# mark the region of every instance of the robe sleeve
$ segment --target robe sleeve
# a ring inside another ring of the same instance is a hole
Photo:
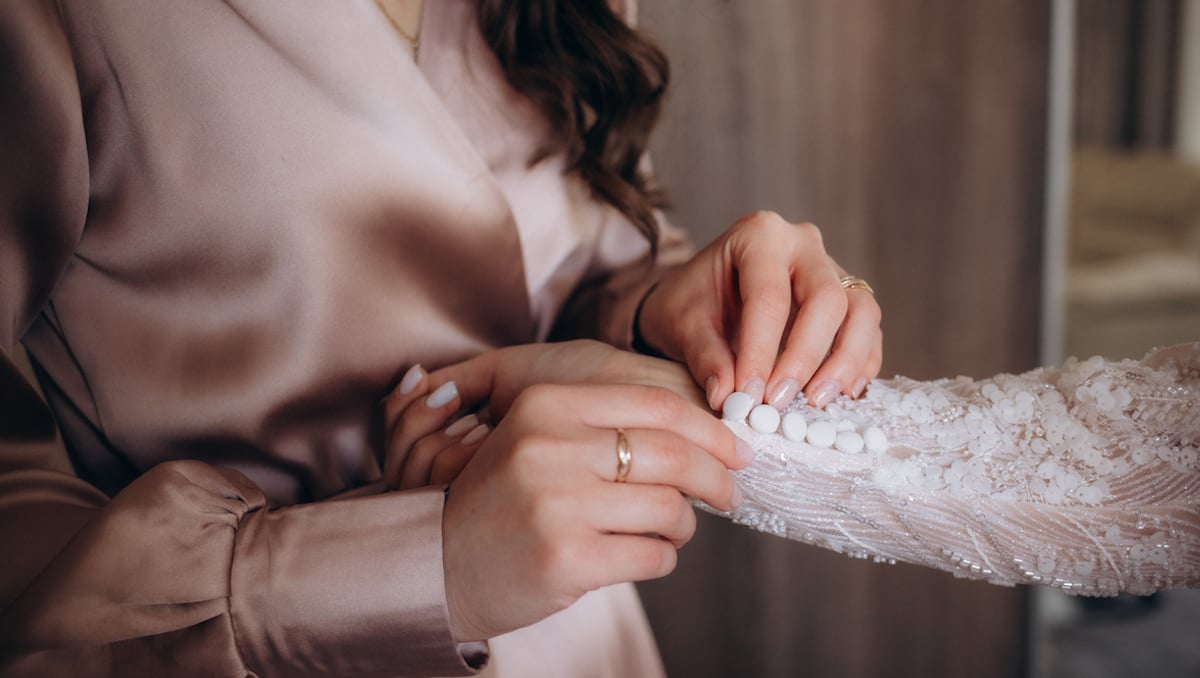
[[[83,233],[88,203],[88,159],[80,90],[62,18],[54,2],[27,0],[0,5],[0,545],[0,675],[259,675],[466,675],[487,656],[485,647],[456,645],[449,629],[442,562],[442,489],[434,488],[269,509],[261,490],[240,473],[194,461],[176,461],[156,466],[112,498],[73,475],[53,470],[55,423],[49,409],[13,364],[16,343],[47,304]]]

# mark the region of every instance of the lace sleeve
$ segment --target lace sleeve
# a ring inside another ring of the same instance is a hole
[[[997,584],[1038,583],[1085,595],[1145,594],[1160,589],[1200,585],[1200,347],[1199,343],[1158,351],[1139,361],[1069,360],[1064,366],[976,381],[965,378],[924,382],[902,378],[875,381],[861,400],[839,399],[823,413],[798,402],[789,407],[779,434],[774,432],[779,418],[771,412],[726,423],[760,453],[752,466],[736,474],[746,499],[737,510],[720,514],[756,529],[861,558],[914,563]]]

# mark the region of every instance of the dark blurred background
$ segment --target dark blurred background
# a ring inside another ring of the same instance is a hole
[[[872,282],[885,309],[885,374],[924,378],[1020,371],[1073,354],[1139,357],[1152,346],[1200,339],[1200,7],[1200,0],[642,0],[641,25],[667,49],[674,67],[673,93],[654,147],[656,172],[675,197],[671,217],[703,243],[751,208],[766,208],[821,226],[829,249],[849,271]],[[748,531],[705,515],[674,576],[640,587],[672,677],[714,676],[1200,676],[1200,599],[1188,592],[1086,605],[1052,592],[995,587],[905,565],[876,565]]]

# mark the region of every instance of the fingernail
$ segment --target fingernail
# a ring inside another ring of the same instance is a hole
[[[705,386],[706,398],[711,408],[715,410],[718,409],[715,399],[719,388],[719,381],[716,376],[709,376],[705,382]]]
[[[841,389],[840,384],[834,380],[826,380],[820,384],[810,401],[814,408],[822,409],[832,401],[837,396]]]
[[[455,382],[451,381],[440,386],[426,399],[425,404],[429,409],[436,409],[446,405],[459,396]]]
[[[422,382],[426,375],[423,367],[419,364],[414,364],[404,375],[399,385],[398,390],[401,395],[408,395]]]
[[[782,410],[792,402],[800,389],[799,383],[792,379],[786,379],[778,385],[768,403],[777,409]]]
[[[765,389],[765,383],[761,378],[755,377],[748,381],[741,391],[751,396],[754,402],[757,404],[762,402]]]
[[[466,433],[477,426],[479,422],[477,415],[474,412],[460,418],[445,429],[445,434],[450,437],[457,437]]]
[[[739,438],[735,438],[735,454],[738,460],[743,464],[748,465],[753,462],[757,455],[756,451],[747,443],[743,440]]]
[[[743,493],[740,487],[735,480],[731,500],[732,507],[736,509],[743,503]]]
[[[488,433],[490,429],[488,425],[484,424],[480,424],[462,439],[462,445],[471,445],[482,440]]]
[[[857,399],[862,395],[868,383],[866,378],[861,377],[855,381],[851,389],[852,397]]]

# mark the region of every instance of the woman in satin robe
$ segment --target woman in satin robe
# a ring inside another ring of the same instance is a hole
[[[879,309],[868,293],[844,290],[815,228],[756,212],[694,257],[677,231],[660,222],[641,155],[666,83],[665,60],[628,25],[633,10],[594,0],[258,3],[241,0],[17,0],[0,9],[0,521],[6,554],[0,580],[0,675],[444,675],[488,671],[501,675],[656,675],[662,669],[630,581],[665,575],[695,524],[684,493],[725,509],[738,501],[727,470],[748,464],[748,455],[701,405],[717,406],[735,387],[778,402],[805,390],[811,402],[859,392],[880,367]],[[425,372],[504,346],[578,336],[685,361],[702,395],[694,403],[661,386],[653,364],[596,343],[530,346],[505,367],[510,379],[432,391]],[[13,365],[18,340],[30,354],[45,400]],[[627,477],[617,477],[618,428],[635,455]],[[53,470],[55,432],[62,435],[75,474]],[[488,400],[504,402],[461,421],[455,415]]]

